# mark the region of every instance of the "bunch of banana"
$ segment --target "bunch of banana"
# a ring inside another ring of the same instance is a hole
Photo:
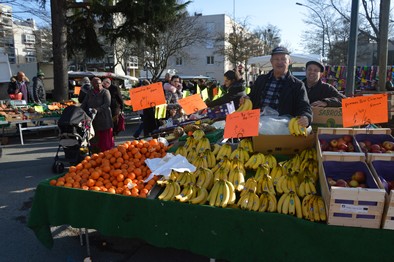
[[[191,199],[195,198],[197,190],[197,187],[192,183],[188,183],[190,184],[185,185],[179,194],[175,195],[175,199],[181,202],[186,202],[190,200]]]
[[[226,166],[223,165],[213,173],[214,179],[214,181],[223,180],[228,180],[228,176],[231,169],[226,167]]]
[[[246,181],[243,189],[240,194],[241,197],[248,192],[251,192],[256,193],[257,189],[257,180],[253,177],[251,177],[246,180]]]
[[[277,161],[275,157],[271,154],[267,154],[269,155],[265,155],[265,162],[268,163],[268,164],[271,169],[275,167],[277,165]]]
[[[163,200],[166,201],[171,200],[175,200],[175,196],[179,194],[181,190],[180,186],[177,182],[172,180],[168,180],[165,188],[161,194],[158,197],[159,200]]]
[[[302,171],[298,174],[298,181],[303,181],[305,178],[306,177],[310,178],[314,184],[316,184],[318,179],[318,174],[314,172],[312,172],[308,169],[306,169]]]
[[[275,195],[268,192],[263,192],[260,197],[259,199],[260,201],[260,206],[259,211],[262,212],[276,212],[277,208],[277,200]]]
[[[194,198],[189,199],[189,203],[193,204],[197,204],[202,205],[206,203],[207,199],[209,194],[207,189],[206,188],[197,186],[196,193]]]
[[[303,216],[304,218],[313,222],[314,221],[318,222],[319,221],[326,221],[327,217],[326,216],[326,211],[324,202],[321,196],[313,195],[308,195],[306,196],[305,196],[302,202],[302,210]]]
[[[298,186],[298,181],[297,177],[291,174],[287,173],[287,174],[280,177],[276,185],[276,192],[280,194],[285,193],[293,192],[297,192]]]
[[[195,166],[197,168],[201,167],[208,168],[208,164],[207,159],[204,155],[204,154],[201,153],[196,156],[198,157],[195,157],[192,161],[191,159],[191,164]]]
[[[214,184],[208,196],[207,201],[209,201],[209,205],[212,206],[221,207],[225,208],[226,206],[230,204],[234,204],[236,199],[235,191],[234,187],[231,182],[223,180],[219,180],[214,183]]]
[[[236,112],[240,112],[250,110],[252,110],[253,106],[252,102],[249,98],[245,98],[244,97],[243,102],[236,111]]]
[[[216,156],[218,153],[221,147],[219,144],[213,144],[213,149],[211,146],[211,150],[212,152],[215,156],[216,159]]]
[[[220,159],[212,169],[213,174],[214,173],[220,168],[223,166],[227,169],[230,170],[232,167],[232,161],[228,158],[230,157],[225,156],[221,159]]]
[[[187,157],[187,149],[183,146],[179,146],[175,152],[174,154],[176,155],[180,155],[186,157]]]
[[[279,164],[278,164],[273,168],[271,169],[270,174],[273,184],[276,188],[276,186],[278,182],[280,177],[283,175],[287,174],[287,173],[283,166]]]
[[[244,168],[238,166],[236,167],[231,169],[229,175],[228,174],[228,179],[234,186],[235,190],[240,191],[242,191],[244,187],[245,183],[245,175],[246,173]]]
[[[251,191],[244,191],[246,192],[242,195],[241,196],[237,204],[241,209],[243,209],[251,211],[258,211],[260,207],[260,200],[257,194]]]
[[[264,154],[260,153],[254,153],[245,164],[245,168],[256,170],[258,167],[260,165],[266,162]]]
[[[288,124],[288,128],[291,135],[296,136],[305,136],[306,138],[307,134],[306,127],[304,127],[298,124],[298,121],[299,117],[295,117],[291,118]]]
[[[300,184],[297,191],[298,196],[303,197],[309,195],[315,195],[317,192],[316,188],[312,180],[312,179],[307,176],[306,176],[302,182]]]
[[[206,148],[207,149],[211,150],[211,147],[210,142],[208,138],[204,136],[203,138],[202,136],[202,138],[198,140],[198,143],[196,147],[196,150],[198,153],[205,152]]]
[[[178,178],[177,176],[176,182],[178,182],[180,186],[184,186],[190,184],[190,183],[195,184],[196,182],[196,178],[195,174],[187,171],[179,173]]]
[[[234,159],[236,158],[243,163],[246,163],[249,159],[249,154],[247,150],[242,147],[238,147],[231,153],[230,158],[230,159]]]
[[[278,213],[288,214],[294,216],[295,214],[298,218],[302,218],[303,216],[301,201],[300,200],[296,193],[292,192],[288,193],[284,193],[280,198],[278,202],[277,209]]]
[[[190,163],[194,161],[197,157],[199,155],[197,151],[193,149],[192,150],[188,150],[188,154],[187,154],[186,158]]]
[[[205,132],[203,130],[199,129],[198,129],[194,131],[192,135],[196,140],[200,140],[201,139],[205,136]]]
[[[301,158],[299,154],[296,154],[290,159],[283,164],[283,165],[289,172],[292,171],[299,171],[300,169],[301,162]]]
[[[213,184],[213,173],[210,169],[206,168],[198,168],[194,173],[194,174],[197,178],[197,182],[196,183],[197,187],[203,187],[209,190],[210,189],[212,188]]]
[[[210,149],[206,149],[204,153],[204,155],[207,161],[208,168],[213,168],[216,164],[216,160],[215,156],[211,150]]]
[[[243,147],[246,151],[247,149],[248,153],[253,153],[254,151],[253,152],[253,147],[251,138],[244,138],[238,143],[238,147]]]
[[[184,146],[187,150],[189,153],[192,149],[193,150],[196,148],[199,141],[192,136],[188,136],[190,137],[187,137],[186,141],[184,145]]]
[[[223,144],[217,153],[216,158],[218,160],[222,159],[225,156],[231,157],[230,156],[232,152],[232,149],[230,144]]]
[[[276,194],[276,192],[274,186],[273,181],[270,175],[269,176],[270,170],[267,164],[263,164],[265,165],[261,165],[257,170],[255,176],[256,181],[257,179],[257,194],[261,194],[263,192],[268,192],[274,195]]]
[[[313,159],[317,161],[317,152],[316,148],[312,147],[313,148],[308,148],[303,150],[300,154],[300,156],[303,160],[308,159]]]

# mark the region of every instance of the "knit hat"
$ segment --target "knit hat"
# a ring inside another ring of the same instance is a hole
[[[45,76],[45,75],[40,69],[37,74],[37,76]]]
[[[315,61],[311,60],[313,61],[308,61],[306,64],[306,69],[309,65],[313,64],[316,65],[320,68],[320,72],[324,72],[325,68],[323,64],[322,63],[318,61]]]
[[[90,84],[90,79],[88,77],[84,77],[82,80],[82,85],[86,84]]]

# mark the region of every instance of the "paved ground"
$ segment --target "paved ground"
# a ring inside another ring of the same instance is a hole
[[[54,176],[51,168],[58,144],[56,133],[52,130],[43,131],[39,133],[30,133],[25,135],[25,145],[20,145],[19,137],[14,134],[15,130],[7,130],[8,144],[2,146],[2,157],[0,157],[0,233],[1,237],[0,244],[0,261],[27,261],[31,262],[54,261],[83,261],[87,254],[86,248],[81,246],[79,241],[78,230],[65,226],[53,228],[55,243],[53,249],[46,249],[36,238],[32,231],[26,225],[36,185],[44,179]],[[137,239],[125,239],[105,237],[94,231],[90,233],[91,253],[92,261],[142,261],[146,262],[153,261],[209,261],[209,258],[197,255],[187,251],[168,248],[157,248]],[[137,125],[128,124],[126,131],[120,134],[116,139],[117,144],[130,139]]]

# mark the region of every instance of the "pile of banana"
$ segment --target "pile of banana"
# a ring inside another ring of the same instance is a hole
[[[292,118],[291,118],[288,124],[288,128],[291,135],[296,136],[305,136],[305,138],[308,134],[307,133],[306,127],[304,127],[298,124],[298,121],[299,117],[294,117]]]
[[[197,204],[207,204],[218,207],[237,207],[241,209],[259,212],[276,212],[307,219],[313,221],[326,221],[324,201],[317,195],[318,165],[316,148],[306,149],[286,161],[278,162],[274,156],[269,154],[253,153],[251,140],[247,138],[241,140],[235,149],[229,144],[208,146],[204,143],[199,146],[205,150],[195,153],[191,153],[196,150],[200,140],[204,138],[201,132],[197,132],[196,137],[192,136],[186,142],[182,149],[178,148],[176,153],[186,156],[197,168],[194,173],[187,172],[181,173],[173,172],[168,181],[159,183],[167,187],[158,198],[162,200],[172,200]]]
[[[236,111],[236,112],[240,112],[250,110],[252,110],[253,106],[252,102],[251,101],[249,98],[245,98],[244,97],[243,102]]]

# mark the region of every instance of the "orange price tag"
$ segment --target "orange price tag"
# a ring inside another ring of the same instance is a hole
[[[239,112],[234,112],[226,116],[226,119],[224,131],[224,138],[238,138],[243,137],[258,136],[258,131],[260,116],[260,109],[251,110]]]
[[[132,106],[131,100],[124,100],[124,104],[128,106]]]
[[[179,100],[178,101],[179,105],[181,106],[187,115],[192,114],[200,110],[207,108],[206,104],[204,102],[199,94],[195,94]]]
[[[388,122],[388,99],[387,94],[379,94],[375,95],[369,95],[350,98],[346,98],[342,99],[342,109],[343,127],[348,127],[364,125],[371,124],[383,123]]]
[[[79,95],[81,88],[80,86],[75,86],[74,89],[74,95]]]
[[[153,107],[157,105],[164,104],[166,103],[166,101],[163,88],[162,86],[162,82],[158,82],[149,85],[136,88],[130,89],[130,98],[133,110],[134,111],[142,110],[143,109]]]

